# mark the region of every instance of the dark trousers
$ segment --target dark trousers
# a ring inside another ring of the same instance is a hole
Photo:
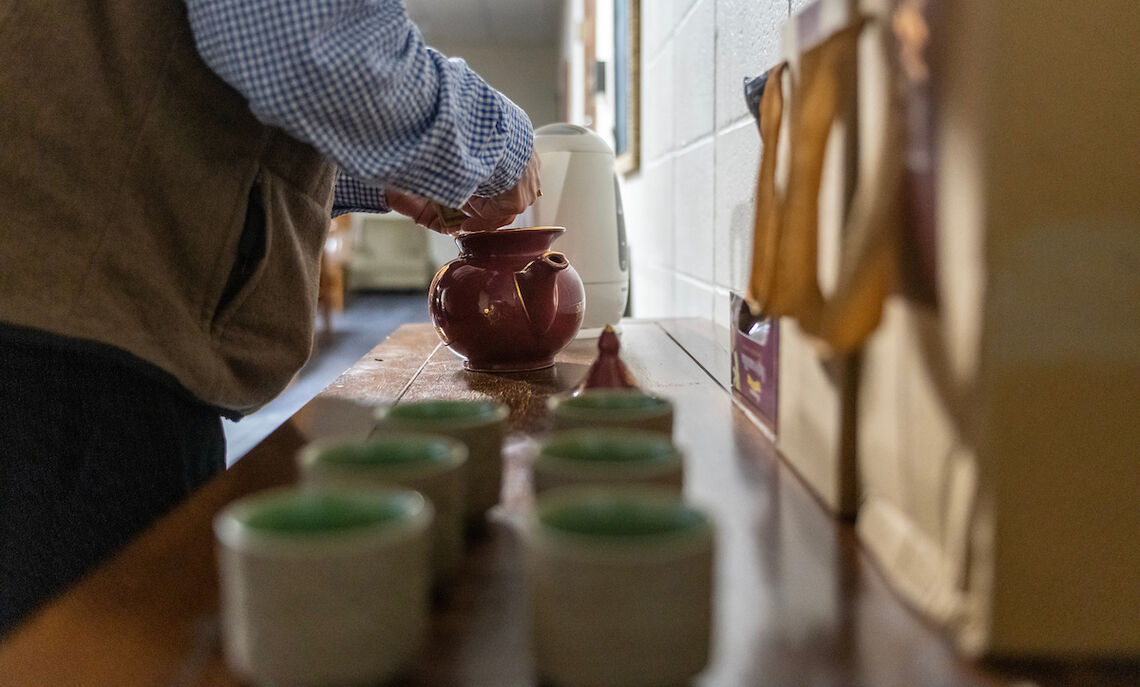
[[[184,390],[148,371],[145,364],[58,346],[0,340],[0,635],[58,593],[64,591],[101,560],[111,554],[217,472],[224,468],[224,436],[218,411],[194,400]]]

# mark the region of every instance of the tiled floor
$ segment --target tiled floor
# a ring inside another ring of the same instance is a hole
[[[227,464],[233,463],[285,421],[296,411],[399,326],[407,322],[428,322],[427,297],[425,292],[355,292],[347,300],[345,312],[334,315],[332,337],[317,344],[309,361],[292,384],[273,401],[258,411],[237,422],[223,421],[227,443]]]

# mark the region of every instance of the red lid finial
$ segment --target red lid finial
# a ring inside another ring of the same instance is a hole
[[[599,355],[588,371],[583,381],[575,391],[575,395],[586,389],[595,388],[638,388],[635,380],[619,356],[620,340],[612,326],[607,325],[600,336],[598,342]]]

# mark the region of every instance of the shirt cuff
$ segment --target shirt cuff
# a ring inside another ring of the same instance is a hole
[[[352,212],[375,213],[385,213],[390,211],[386,198],[384,189],[363,183],[352,177],[339,173],[334,192],[334,198],[331,216],[335,217]]]
[[[493,197],[513,188],[521,178],[529,162],[533,150],[534,138],[533,128],[529,118],[523,110],[505,96],[501,96],[502,107],[500,119],[495,128],[505,137],[506,144],[504,153],[491,176],[476,188],[474,195],[484,197]]]

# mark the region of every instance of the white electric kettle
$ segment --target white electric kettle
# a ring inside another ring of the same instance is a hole
[[[625,312],[629,294],[629,258],[619,186],[614,166],[614,154],[609,145],[592,130],[572,124],[556,123],[540,127],[535,132],[535,149],[540,156],[543,195],[511,226],[564,226],[567,232],[552,247],[566,254],[583,281],[585,289],[585,313],[579,337],[597,336],[606,325],[616,325]]]

